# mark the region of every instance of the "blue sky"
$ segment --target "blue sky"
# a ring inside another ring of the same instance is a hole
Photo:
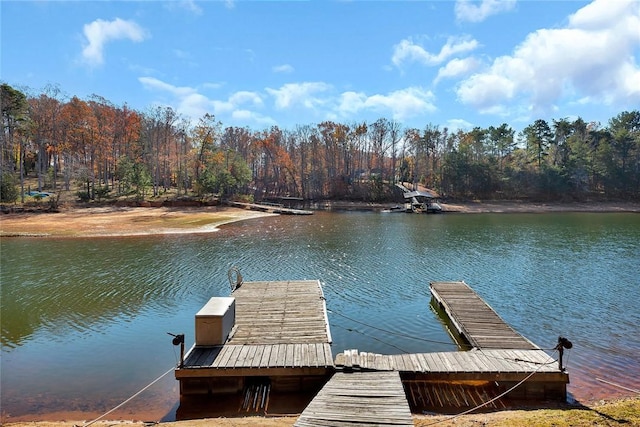
[[[86,99],[95,93],[118,105],[126,104],[142,113],[157,105],[169,105],[186,117],[196,119],[210,112],[226,126],[245,126],[259,130],[275,125],[289,129],[328,120],[344,123],[371,122],[381,117],[400,122],[405,127],[423,128],[428,124],[465,129],[508,123],[518,130],[538,119],[580,118],[604,123],[622,111],[640,108],[640,4],[639,0],[543,1],[492,0],[474,1],[173,1],[1,1],[1,81],[38,95],[47,84],[57,85],[65,95]]]

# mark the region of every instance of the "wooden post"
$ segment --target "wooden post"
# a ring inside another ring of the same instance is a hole
[[[178,336],[181,338],[180,343],[180,361],[179,368],[182,368],[184,364],[184,348],[185,350],[184,335],[182,334]]]
[[[180,345],[180,362],[178,367],[182,369],[184,362],[184,342],[185,338],[184,334],[177,334],[167,333],[170,335],[174,337],[172,341],[173,345]]]
[[[561,336],[558,337],[558,342],[555,348],[559,353],[559,370],[564,373],[563,361],[562,363],[563,358],[563,354],[564,348],[571,349],[572,347],[572,342],[567,339]]]

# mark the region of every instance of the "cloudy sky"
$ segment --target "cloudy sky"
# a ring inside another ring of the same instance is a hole
[[[640,108],[640,0],[554,1],[490,0],[474,1],[191,1],[3,1],[1,7],[1,48],[0,81],[37,94],[48,84],[57,85],[65,95],[85,98],[95,93],[118,105],[126,104],[142,112],[156,105],[170,105],[181,114],[195,119],[212,112],[226,126],[246,126],[258,130],[274,125],[287,128],[329,120],[351,123],[383,117],[396,120],[406,127],[422,128],[428,124],[464,129],[508,123],[518,130],[538,119],[580,118],[604,123],[622,111]]]

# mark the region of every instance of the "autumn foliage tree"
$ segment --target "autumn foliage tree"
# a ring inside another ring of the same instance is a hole
[[[78,196],[88,201],[103,197],[159,198],[172,191],[178,196],[215,196],[223,198],[244,194],[257,200],[282,197],[299,197],[307,200],[338,199],[381,202],[402,200],[395,185],[400,182],[413,187],[421,185],[453,198],[493,198],[559,200],[615,197],[640,201],[640,111],[623,111],[606,124],[561,118],[548,122],[540,118],[517,132],[509,124],[453,130],[430,123],[421,128],[403,128],[401,123],[383,118],[370,122],[342,123],[328,120],[315,124],[301,124],[290,130],[274,126],[259,131],[244,127],[226,127],[210,113],[196,120],[181,116],[171,107],[155,107],[146,112],[133,111],[127,105],[117,106],[101,96],[65,98],[56,86],[48,86],[40,94],[30,95],[2,84],[2,146],[0,152],[3,202],[22,178],[34,176],[38,190],[69,191],[80,189]]]

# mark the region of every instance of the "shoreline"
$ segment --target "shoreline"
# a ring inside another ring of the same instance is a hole
[[[558,213],[562,212],[571,213],[640,213],[640,203],[632,202],[595,202],[591,203],[583,202],[561,203],[533,202],[505,201],[489,201],[485,202],[447,203],[440,203],[446,213]]]
[[[436,424],[449,427],[456,426],[468,427],[480,425],[505,426],[521,425],[550,426],[560,426],[625,425],[640,425],[640,397],[628,397],[608,401],[602,400],[589,404],[568,404],[547,408],[533,407],[513,408],[488,412],[481,412],[456,416],[432,413],[412,415],[414,425],[420,427]],[[107,419],[97,421],[91,425],[98,427],[120,426],[125,427],[148,427],[155,424],[166,427],[203,427],[207,426],[228,427],[241,427],[258,425],[268,427],[292,427],[299,417],[295,415],[285,416],[253,416],[208,418],[178,421],[165,421],[111,420]],[[91,420],[66,420],[6,421],[1,424],[8,427],[83,427]]]
[[[107,207],[71,208],[55,213],[16,213],[0,214],[0,237],[115,237],[199,233],[209,233],[217,231],[221,225],[243,220],[278,215],[270,213],[224,206],[190,208],[162,207]],[[640,203],[629,202],[567,203],[542,203],[498,201],[487,202],[441,203],[445,214],[512,213],[640,213]],[[335,210],[381,210],[383,206],[366,204],[350,203],[346,205],[335,205]]]
[[[220,226],[238,221],[276,215],[269,213],[226,207],[175,208],[158,207],[110,207],[75,208],[53,213],[14,213],[0,215],[0,237],[73,237],[125,237],[159,235],[201,233],[210,233],[218,231]]]

